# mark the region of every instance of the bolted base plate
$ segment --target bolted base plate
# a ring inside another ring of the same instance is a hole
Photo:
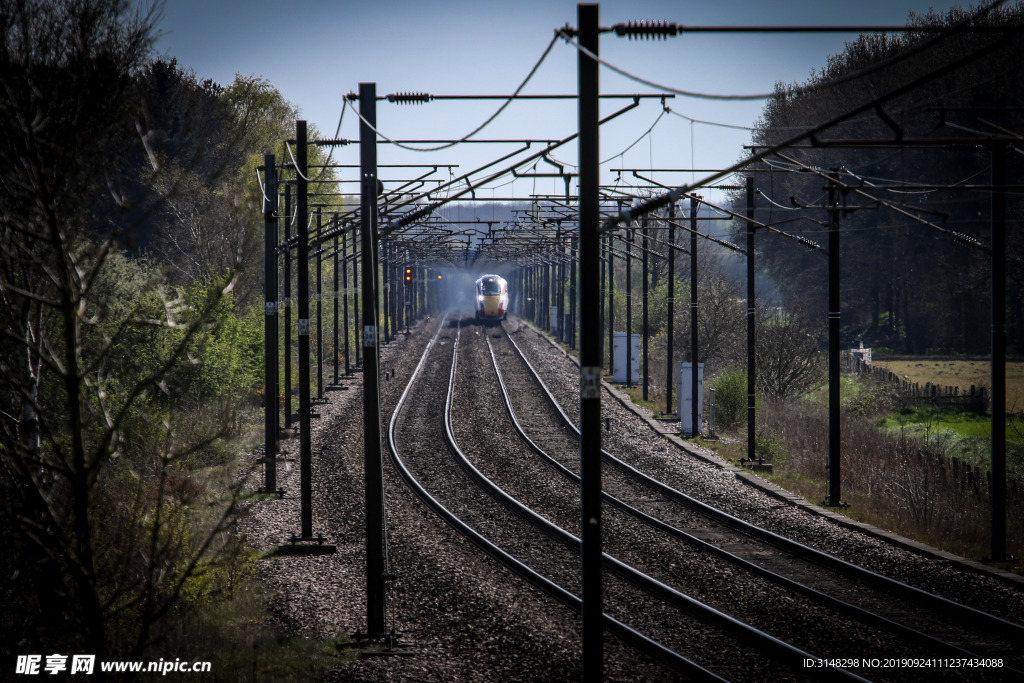
[[[296,555],[324,555],[336,553],[336,546],[325,544],[325,538],[321,536],[313,537],[298,537],[293,535],[286,544],[282,544],[276,547],[269,555],[273,556]]]

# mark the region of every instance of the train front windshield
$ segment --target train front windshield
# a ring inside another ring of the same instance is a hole
[[[498,280],[484,279],[481,284],[481,291],[484,296],[497,296],[501,294],[501,286]]]

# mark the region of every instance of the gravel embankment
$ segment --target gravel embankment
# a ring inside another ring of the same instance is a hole
[[[389,590],[388,628],[394,628],[402,644],[398,655],[370,656],[338,666],[328,680],[495,681],[579,680],[580,625],[577,615],[531,590],[440,521],[410,492],[394,470],[382,444],[385,462],[385,490],[390,568],[398,577]],[[313,638],[346,637],[366,627],[363,491],[363,430],[360,374],[342,382],[347,389],[328,392],[329,403],[314,407],[321,416],[313,420],[313,533],[323,534],[338,552],[321,556],[286,556],[258,563],[274,624],[286,633]],[[1024,622],[1024,591],[838,525],[739,482],[733,472],[688,454],[655,432],[642,418],[607,395],[601,406],[614,428],[603,437],[605,448],[678,489],[761,526],[920,587],[1018,622]],[[251,504],[245,524],[250,544],[261,550],[283,543],[299,531],[298,439],[283,442],[278,483],[286,489],[286,497]],[[381,350],[381,412],[385,425],[438,322],[430,318]],[[534,331],[524,328],[515,338],[570,415],[574,415],[578,372],[571,360]],[[605,653],[606,680],[662,680],[671,678],[610,638]],[[439,419],[444,406],[435,405]]]

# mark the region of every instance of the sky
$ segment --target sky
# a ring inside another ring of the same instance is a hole
[[[265,78],[325,137],[335,138],[346,94],[358,91],[360,82],[374,82],[379,96],[399,92],[423,92],[439,95],[509,95],[518,88],[550,45],[556,28],[577,24],[577,3],[566,0],[369,0],[364,2],[300,0],[284,3],[261,0],[166,0],[158,29],[157,54],[174,58],[198,77],[227,85],[238,75]],[[603,33],[600,44],[601,57],[622,70],[669,88],[712,94],[769,94],[777,82],[802,83],[856,34],[692,34],[661,40],[631,40]],[[628,184],[636,180],[616,169],[720,169],[742,158],[750,127],[762,113],[763,101],[720,101],[678,96],[665,100],[669,113],[657,97],[601,127],[602,182]],[[731,0],[615,0],[599,3],[601,26],[637,20],[663,20],[691,26],[808,25],[903,25],[911,12],[942,11],[962,3],[943,0]],[[377,103],[377,128],[393,140],[457,139],[475,129],[501,106],[502,100],[447,100],[418,105]],[[430,171],[429,165],[458,165],[450,170],[443,167],[429,177],[442,180],[469,172],[517,149],[513,144],[464,144],[432,152],[415,152],[380,144],[378,160],[386,187]],[[515,101],[474,139],[558,140],[577,132],[575,100]],[[576,94],[577,56],[575,48],[559,38],[522,92],[529,94]],[[508,177],[476,191],[479,198],[527,197],[534,193],[565,193],[562,179]],[[661,93],[665,91],[632,81],[602,66],[599,85],[603,94]],[[657,181],[676,186],[709,175],[698,170],[653,173]],[[358,119],[353,108],[347,108],[336,137],[358,139]],[[572,172],[579,152],[569,143],[550,155]],[[357,144],[336,149],[334,162],[358,165]],[[626,100],[605,99],[601,104],[602,117],[627,104]],[[428,168],[384,168],[384,164],[426,164]],[[541,163],[536,172],[552,172],[554,167]],[[357,176],[354,169],[343,169],[342,178]]]

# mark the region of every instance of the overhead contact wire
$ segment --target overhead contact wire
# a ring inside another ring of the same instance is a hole
[[[988,6],[981,9],[968,21],[953,27],[934,38],[922,42],[881,62],[824,83],[790,88],[781,93],[726,95],[687,91],[662,85],[631,73],[608,62],[581,45],[571,37],[566,29],[556,29],[556,33],[582,53],[611,70],[629,79],[653,88],[692,98],[726,101],[747,101],[773,98],[781,94],[787,96],[802,95],[825,90],[870,74],[875,73],[926,49],[951,33],[969,29],[969,25],[1006,2],[1008,0],[996,0]],[[679,27],[681,33],[686,27]]]
[[[410,151],[423,152],[429,152],[447,149],[470,139],[485,128],[497,118],[521,92],[530,81],[549,54],[557,41],[558,37],[557,32],[539,59],[522,82],[517,88],[512,95],[507,98],[497,111],[475,129],[458,140],[436,146],[423,148],[411,146],[396,141],[389,138],[368,122],[357,109],[357,114],[362,122],[370,128],[376,134],[389,143]]]
[[[652,125],[640,136],[636,140],[623,150],[605,160],[600,162],[601,165],[606,164],[622,156],[650,134],[660,121],[668,110],[666,106],[661,112]]]

